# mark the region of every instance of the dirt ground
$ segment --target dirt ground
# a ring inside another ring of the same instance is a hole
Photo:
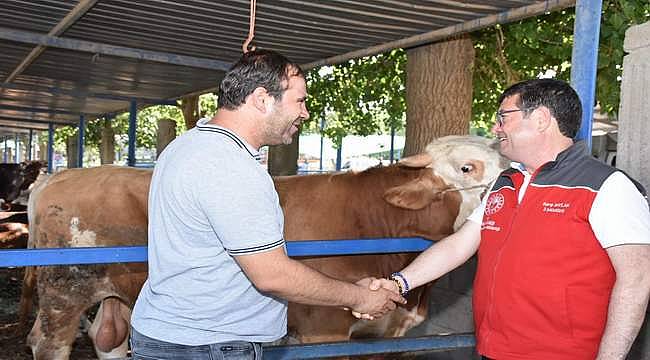
[[[26,340],[27,334],[33,323],[35,314],[32,314],[28,325],[28,329],[21,331],[18,330],[18,323],[17,312],[20,296],[23,274],[23,268],[0,268],[0,360],[23,360],[32,359],[31,351],[26,345]],[[75,360],[81,360],[96,359],[95,353],[89,338],[86,334],[80,334],[77,338],[70,359]]]

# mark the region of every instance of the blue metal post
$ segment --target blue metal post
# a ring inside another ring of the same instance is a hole
[[[135,100],[130,101],[129,127],[128,132],[128,157],[127,161],[129,166],[135,166],[136,161],[135,154],[136,142],[137,108],[137,104]]]
[[[15,133],[14,138],[14,142],[15,152],[14,157],[15,163],[19,163],[20,161],[20,155],[19,138],[18,133]]]
[[[78,163],[77,167],[82,168],[83,166],[84,145],[85,125],[85,118],[83,114],[80,115],[78,130]]]
[[[342,140],[340,146],[337,150],[336,159],[336,171],[340,171],[341,170],[342,162]]]
[[[54,124],[50,123],[48,126],[48,138],[47,159],[47,167],[48,165],[47,171],[49,174],[53,173],[53,164],[54,152],[53,148],[54,136]]]
[[[33,129],[30,129],[29,132],[28,145],[27,156],[29,161],[31,161],[33,156],[32,152],[33,144]]]
[[[602,6],[602,0],[577,0],[576,7],[576,16],[574,28],[574,41],[572,57],[571,76],[571,83],[581,99],[583,114],[581,127],[576,138],[585,141],[591,150],[591,141],[593,110],[595,103],[595,92],[600,26]]]
[[[323,131],[325,127],[325,112],[323,112],[321,120],[320,129],[321,136],[320,137],[320,153],[319,166],[319,170],[322,171],[323,169],[323,152],[324,142]]]
[[[391,127],[391,133],[390,152],[390,164],[393,164],[394,160],[394,148],[395,132],[395,128],[393,127]]]

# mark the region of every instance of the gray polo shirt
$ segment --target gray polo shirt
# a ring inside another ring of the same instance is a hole
[[[283,215],[271,177],[258,161],[259,153],[234,133],[221,127],[205,124],[209,119],[201,119],[195,127],[170,143],[160,156],[154,170],[149,195],[148,259],[149,263],[149,276],[138,297],[132,315],[132,326],[142,334],[162,341],[190,345],[196,345],[238,340],[258,342],[275,341],[286,334],[286,301],[258,292],[235,261],[233,256],[253,254],[285,246],[283,235]]]

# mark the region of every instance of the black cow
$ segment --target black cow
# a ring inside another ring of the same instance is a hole
[[[25,248],[27,244],[28,234],[28,221],[27,217],[26,204],[19,204],[17,200],[22,194],[26,190],[36,181],[42,169],[46,163],[42,161],[30,161],[17,164],[4,163],[0,164],[0,249],[21,248]]]
[[[10,210],[10,204],[19,197],[21,191],[27,190],[31,184],[35,181],[40,173],[41,169],[45,166],[45,162],[41,161],[29,161],[16,164],[4,163],[0,164],[0,207],[4,210]]]

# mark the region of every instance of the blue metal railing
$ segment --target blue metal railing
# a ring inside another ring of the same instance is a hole
[[[143,262],[147,262],[147,246],[121,246],[119,247],[52,248],[26,249],[16,249],[0,251],[0,267],[59,265]],[[287,241],[287,251],[289,256],[323,256],[350,255],[423,251],[431,245],[431,241],[416,237],[410,238],[351,239],[345,240]]]
[[[274,360],[303,359],[316,359],[330,357],[351,356],[422,351],[441,351],[475,347],[475,340],[473,334],[453,334],[453,335],[382,339],[360,340],[341,342],[264,347],[265,359]],[[123,246],[114,247],[16,249],[0,251],[0,267],[120,263],[147,262],[147,246]],[[421,252],[430,246],[432,242],[422,238],[414,237],[410,238],[387,238],[299,241],[287,242],[287,254],[292,257],[376,254],[403,252]]]
[[[353,356],[423,351],[436,351],[455,350],[461,348],[475,347],[475,339],[473,334],[455,334],[453,335],[441,335],[407,338],[356,340],[344,342],[309,344],[264,347],[264,359],[271,360],[306,359],[317,359],[329,357]]]

